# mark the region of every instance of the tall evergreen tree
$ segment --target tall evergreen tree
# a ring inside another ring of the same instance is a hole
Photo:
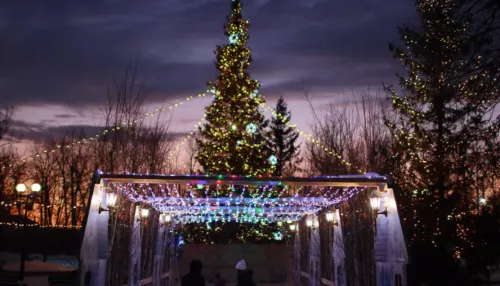
[[[474,184],[474,173],[476,160],[471,159],[478,149],[484,149],[491,137],[498,132],[498,127],[490,118],[493,108],[500,98],[498,90],[498,66],[491,61],[491,43],[486,34],[474,35],[478,22],[470,22],[477,18],[469,10],[472,1],[432,0],[415,0],[416,7],[419,17],[419,28],[403,27],[399,30],[405,49],[390,47],[395,57],[399,59],[408,73],[404,76],[399,76],[401,93],[390,87],[386,88],[392,100],[396,117],[386,121],[395,141],[394,172],[395,181],[403,190],[400,208],[406,223],[410,243],[425,243],[441,249],[449,255],[460,257],[466,247],[471,245],[464,230],[471,226],[461,218],[470,210],[470,189]]]
[[[290,121],[291,117],[291,113],[288,109],[287,104],[281,96],[277,102],[276,107],[273,113],[274,115],[271,120],[270,129],[270,136],[267,137],[267,142],[266,146],[271,156],[276,156],[275,167],[273,175],[277,176],[281,176],[285,168],[291,169],[292,160],[298,156],[299,152],[299,147],[296,141],[298,140],[299,134],[296,129],[287,125]]]
[[[216,47],[216,66],[220,73],[215,82],[209,82],[210,92],[214,93],[214,100],[206,109],[206,117],[207,123],[200,127],[201,138],[197,140],[199,151],[197,158],[206,173],[215,174],[255,175],[268,174],[271,165],[264,150],[264,131],[268,123],[259,110],[259,105],[265,102],[264,98],[259,92],[259,82],[252,79],[246,71],[251,61],[250,50],[247,46],[249,21],[242,18],[242,5],[240,0],[233,0],[231,6],[232,10],[225,28],[225,34],[228,38],[229,43],[225,45]]]

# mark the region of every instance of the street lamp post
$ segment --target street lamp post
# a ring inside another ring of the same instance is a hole
[[[20,256],[21,261],[20,268],[20,282],[24,281],[25,264],[26,248],[25,250],[26,240],[26,236],[27,218],[28,210],[32,205],[36,197],[36,195],[41,189],[41,184],[36,183],[31,186],[31,193],[25,194],[27,189],[25,185],[21,183],[21,184],[16,185],[17,197],[19,198],[18,205],[20,210],[20,206],[24,204],[24,219],[22,240],[21,257]]]

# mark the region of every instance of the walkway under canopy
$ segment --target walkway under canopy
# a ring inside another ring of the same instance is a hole
[[[352,285],[383,285],[405,281],[406,250],[393,192],[388,188],[386,178],[372,173],[361,175],[331,176],[304,178],[247,177],[231,176],[177,175],[97,174],[85,226],[85,232],[81,258],[81,279],[84,285],[177,285],[176,279],[185,273],[178,273],[179,230],[188,225],[218,222],[273,224],[289,238],[286,242],[293,254],[286,284],[305,285],[347,285],[347,280]]]

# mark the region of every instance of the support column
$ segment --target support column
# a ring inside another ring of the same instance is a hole
[[[134,212],[134,219],[131,238],[130,252],[131,254],[130,258],[129,271],[128,286],[139,286],[140,276],[141,258],[142,236],[142,224],[140,214],[140,207],[136,205]]]
[[[169,242],[170,242],[168,246],[170,248],[169,251],[169,256],[170,260],[169,267],[169,283],[167,283],[171,286],[175,286],[179,285],[179,281],[177,261],[177,245],[176,245],[178,237],[176,232],[173,230],[168,234],[169,236]]]
[[[153,265],[153,269],[152,286],[160,286],[164,259],[165,249],[166,245],[166,241],[165,236],[167,227],[161,223],[163,219],[159,218],[160,221],[158,225],[159,225],[157,235],[155,247],[155,251]]]
[[[344,265],[345,258],[345,254],[342,227],[339,208],[335,212],[335,221],[338,222],[338,226],[335,226],[333,232],[333,240],[332,252],[334,272],[334,277],[335,281],[334,282],[336,286],[346,286],[346,275]]]
[[[309,237],[310,241],[309,248],[310,246],[309,253],[309,286],[321,286],[321,278],[319,273],[320,271],[320,244],[319,227],[315,226],[315,221],[317,222],[319,218],[316,215],[310,216],[313,221],[313,227]]]
[[[99,207],[102,205],[106,205],[106,195],[104,187],[101,185],[95,185],[92,194],[88,217],[85,227],[84,236],[81,249],[80,278],[79,276],[80,285],[89,286],[104,286],[106,281],[107,262],[109,251],[108,229],[109,217],[109,211],[99,213]]]
[[[300,284],[301,276],[300,272],[301,272],[300,262],[301,248],[299,231],[298,222],[296,228],[295,232],[294,249],[294,262],[293,260],[294,266],[294,284],[295,286],[299,286]]]

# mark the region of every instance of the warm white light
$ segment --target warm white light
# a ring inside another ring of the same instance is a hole
[[[149,214],[149,209],[145,208],[142,208],[140,214],[141,212],[141,217],[143,218],[147,218]]]
[[[291,224],[289,227],[291,231],[295,231],[296,229],[296,225],[295,224]]]
[[[278,226],[282,226],[282,222],[280,221],[278,221],[277,224]]]
[[[21,184],[16,185],[16,188],[15,188],[17,192],[25,192],[26,188],[26,187],[25,185],[21,183]]]
[[[117,195],[114,193],[108,193],[107,195],[107,199],[106,203],[108,208],[114,207],[116,203],[117,199]]]
[[[312,221],[310,218],[307,218],[306,221],[306,226],[308,227],[312,227],[313,222]]]
[[[481,205],[485,205],[486,203],[486,199],[484,197],[480,197],[482,198],[479,198],[479,202]]]
[[[37,183],[36,183],[31,186],[31,190],[34,192],[39,192],[41,189],[41,185]]]
[[[380,197],[376,196],[372,196],[371,198],[370,196],[370,202],[371,206],[374,211],[378,211],[380,208]]]
[[[166,214],[164,218],[164,221],[167,222],[171,222],[172,218],[171,215],[167,214]]]
[[[313,222],[314,228],[318,228],[319,226],[319,220],[315,219],[314,220]]]
[[[326,220],[329,222],[333,222],[334,220],[334,213],[332,212],[328,212],[324,215],[326,216]]]

